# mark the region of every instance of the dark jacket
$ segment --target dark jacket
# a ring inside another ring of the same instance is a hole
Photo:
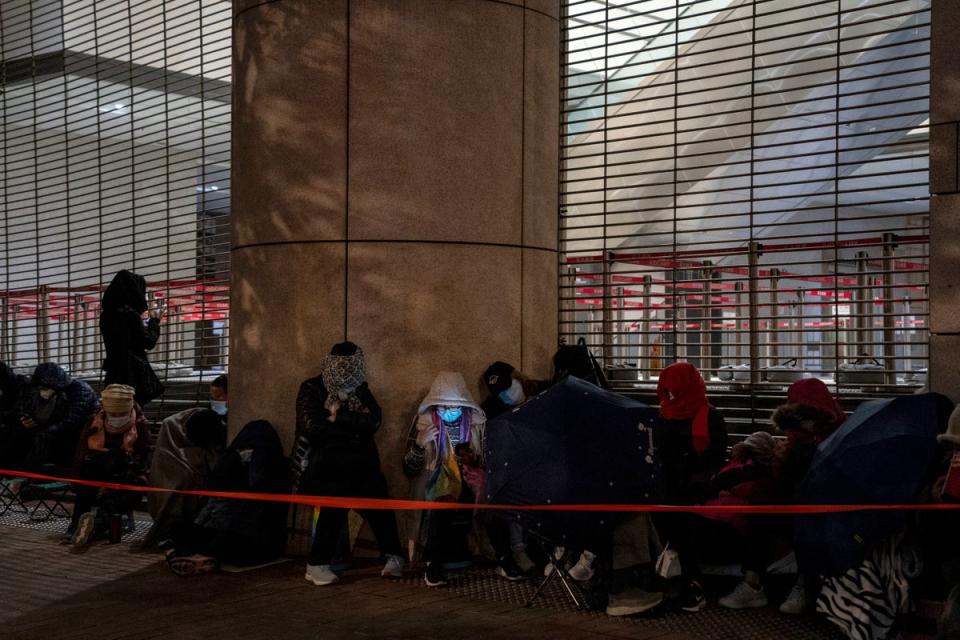
[[[289,465],[278,436],[269,421],[259,420],[248,423],[219,458],[209,476],[209,489],[215,491],[267,493],[286,494],[290,491]],[[198,513],[195,523],[203,527],[227,532],[250,541],[258,552],[248,561],[255,563],[277,557],[283,553],[286,540],[286,503],[220,498],[211,498]]]
[[[115,277],[104,293],[101,305],[100,328],[106,354],[103,366],[105,375],[104,384],[125,384],[136,388],[136,402],[142,406],[162,393],[163,388],[147,359],[146,352],[156,346],[160,333],[159,319],[151,318],[144,324],[141,316],[147,309],[145,279],[141,276],[122,269]]]
[[[21,400],[20,415],[33,416],[36,410],[35,404],[38,397],[39,388],[44,387],[52,389],[56,392],[54,400],[58,405],[46,423],[36,434],[34,441],[34,452],[31,456],[34,463],[52,463],[65,466],[72,464],[81,431],[100,408],[98,396],[86,382],[73,379],[60,367],[53,363],[44,363],[37,366],[31,379],[31,387]]]
[[[380,473],[380,460],[374,436],[382,421],[382,410],[365,382],[354,392],[367,411],[351,411],[345,404],[338,409],[335,423],[327,419],[330,414],[324,406],[328,396],[322,377],[318,376],[303,382],[298,393],[296,411],[298,432],[306,436],[310,444],[310,452],[306,469],[300,481],[300,489],[307,493],[330,495],[348,495],[358,479],[363,480]]]
[[[0,428],[7,426],[19,426],[19,410],[23,394],[27,391],[29,383],[25,377],[17,374],[5,363],[0,362]]]
[[[710,483],[711,479],[724,465],[726,456],[727,434],[724,418],[717,409],[710,407],[708,417],[708,425],[710,444],[702,454],[698,454],[693,446],[692,433],[693,419],[675,420],[662,419],[656,433],[656,451],[663,468],[662,474],[665,494],[670,501],[681,504],[688,504],[702,502],[713,494]]]

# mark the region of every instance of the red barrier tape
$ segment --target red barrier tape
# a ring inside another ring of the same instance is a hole
[[[580,512],[610,512],[691,513],[704,515],[729,514],[813,514],[867,511],[946,511],[960,509],[960,504],[952,503],[845,505],[666,505],[640,504],[539,504],[515,505],[478,503],[469,505],[455,502],[435,502],[431,501],[350,497],[322,496],[170,489],[67,478],[30,472],[0,469],[0,475],[61,482],[114,490],[154,493],[174,493],[186,495],[300,504],[318,507],[331,507],[351,509],[396,510],[439,510],[472,508],[482,510],[513,511]]]

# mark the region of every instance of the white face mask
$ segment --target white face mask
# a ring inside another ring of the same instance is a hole
[[[129,416],[108,416],[107,420],[111,427],[115,428],[119,428],[125,426],[129,421]]]
[[[522,385],[518,380],[513,379],[510,387],[499,394],[500,399],[509,406],[516,406],[522,403],[526,398]]]
[[[223,416],[227,414],[227,401],[214,401],[210,401],[210,409],[219,415]]]

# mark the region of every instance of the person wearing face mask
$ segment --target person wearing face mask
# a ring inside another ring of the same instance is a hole
[[[146,484],[149,444],[149,424],[134,399],[136,390],[126,385],[111,384],[101,394],[102,409],[95,414],[82,432],[76,457],[74,471],[80,479],[139,485]],[[95,537],[109,531],[114,519],[118,520],[138,504],[141,497],[139,493],[128,491],[103,490],[85,485],[75,485],[76,500],[72,517],[67,533],[71,535],[71,544],[82,547]]]
[[[27,469],[37,469],[46,465],[68,466],[72,464],[80,431],[99,407],[96,394],[86,382],[72,379],[63,369],[54,363],[42,363],[34,371],[29,388],[22,395],[18,411],[19,423],[13,444],[2,456],[13,465]]]
[[[320,375],[305,381],[300,388],[296,402],[297,432],[305,434],[310,444],[308,463],[299,483],[299,491],[313,495],[376,498],[389,498],[386,480],[381,470],[379,454],[374,437],[382,422],[382,410],[367,385],[363,351],[353,342],[343,342],[335,345],[323,362]],[[328,585],[340,580],[330,564],[348,513],[346,509],[322,507],[320,511],[305,575],[306,580],[317,586]],[[402,577],[405,565],[394,512],[386,510],[359,510],[372,528],[385,562],[381,575],[385,577]]]
[[[226,423],[228,408],[228,378],[225,373],[216,377],[211,383],[209,392],[210,402],[210,409],[221,417],[222,421]]]
[[[488,419],[491,420],[503,413],[522,404],[528,399],[546,388],[547,383],[530,379],[509,364],[501,361],[497,361],[490,365],[483,374],[483,379],[489,393],[488,397],[483,401],[481,407]]]
[[[480,467],[486,419],[483,412],[473,399],[461,374],[454,372],[440,372],[435,378],[427,395],[419,405],[417,415],[410,428],[403,463],[404,473],[413,480],[412,500],[451,501],[471,504],[476,501],[476,487],[471,487],[469,474],[465,475],[461,460],[469,460],[469,467]],[[427,511],[413,514],[410,535],[411,559],[421,555],[428,564],[424,580],[431,587],[445,585],[444,563],[470,558],[467,540],[473,521],[472,509]]]

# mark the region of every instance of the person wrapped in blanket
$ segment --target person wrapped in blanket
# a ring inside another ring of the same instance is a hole
[[[171,530],[173,548],[167,553],[167,562],[174,573],[184,577],[209,572],[224,564],[240,566],[253,566],[271,562],[281,556],[285,550],[287,503],[218,497],[210,497],[192,522],[175,522]],[[286,494],[290,491],[289,468],[279,437],[271,424],[263,419],[246,424],[218,459],[209,476],[208,486],[211,491]]]
[[[96,413],[82,431],[76,453],[74,472],[79,479],[131,485],[145,485],[149,448],[149,424],[134,399],[136,391],[128,385],[111,384],[101,392],[101,410]],[[97,537],[120,532],[123,516],[127,517],[126,529],[132,529],[132,511],[142,497],[138,492],[100,488],[83,485],[75,485],[76,500],[70,525],[66,531],[75,547],[82,547]]]
[[[403,462],[404,473],[412,479],[412,499],[419,500],[456,502],[473,504],[481,490],[484,477],[481,458],[486,421],[484,413],[473,399],[461,374],[454,372],[440,372],[420,405],[409,432]],[[425,578],[427,586],[434,587],[446,584],[444,564],[470,559],[467,537],[473,526],[473,509],[459,510],[430,510],[414,514],[410,529],[410,543],[413,553],[412,561],[420,552],[427,563]]]

